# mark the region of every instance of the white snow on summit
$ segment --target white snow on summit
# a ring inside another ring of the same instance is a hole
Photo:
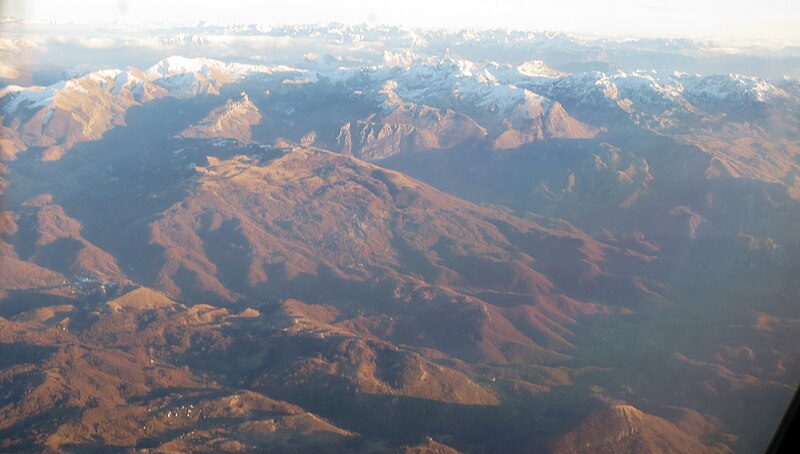
[[[171,56],[160,61],[144,72],[149,79],[168,89],[171,95],[181,98],[188,98],[201,92],[216,93],[221,85],[238,82],[249,76],[258,74],[267,75],[278,73],[302,73],[304,70],[282,65],[278,66],[270,66],[235,63],[227,63],[222,61],[206,58],[188,58],[180,56]]]
[[[706,101],[734,101],[767,102],[779,98],[787,98],[788,94],[783,90],[771,84],[764,79],[733,74],[723,75],[701,76],[697,75],[681,77],[681,80],[685,87],[685,92],[689,96]]]
[[[568,74],[554,69],[550,67],[542,60],[532,60],[523,63],[516,68],[516,71],[520,74],[527,77],[561,77]]]

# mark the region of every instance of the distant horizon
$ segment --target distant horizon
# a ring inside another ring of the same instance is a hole
[[[158,25],[185,26],[202,22],[212,25],[259,25],[272,27],[294,25],[319,25],[340,24],[347,25],[394,26],[425,30],[493,30],[500,29],[527,32],[555,32],[583,38],[642,39],[685,39],[731,45],[756,45],[779,48],[800,45],[800,31],[795,24],[800,22],[800,5],[784,0],[763,0],[755,10],[746,0],[696,2],[685,0],[672,0],[667,6],[653,1],[611,0],[601,5],[587,0],[564,2],[554,5],[540,5],[514,0],[494,0],[489,10],[482,1],[470,0],[453,5],[420,0],[409,0],[402,5],[362,0],[342,1],[334,4],[317,0],[304,0],[291,3],[247,0],[221,7],[215,2],[181,0],[166,2],[152,0],[107,2],[80,0],[66,3],[43,0],[21,1],[0,0],[0,15],[31,23],[52,24],[119,25]]]
[[[796,41],[781,41],[753,38],[740,38],[709,36],[692,36],[649,34],[636,34],[570,31],[557,29],[478,26],[452,27],[420,26],[400,24],[358,22],[348,23],[336,21],[320,22],[269,23],[253,22],[218,22],[202,20],[183,22],[158,21],[134,23],[118,22],[85,22],[74,20],[36,19],[20,18],[8,15],[1,15],[0,20],[11,19],[13,23],[37,26],[84,26],[104,28],[149,27],[155,30],[176,28],[222,27],[253,26],[269,28],[292,27],[329,27],[337,25],[352,27],[364,26],[373,28],[388,27],[427,32],[437,32],[442,31],[453,34],[468,31],[482,32],[502,30],[508,32],[562,35],[579,40],[588,41],[608,40],[621,43],[640,40],[685,41],[716,46],[721,49],[730,48],[732,53],[745,48],[758,48],[776,51],[791,48],[800,48],[800,39]],[[2,23],[0,23],[0,37],[4,32]]]

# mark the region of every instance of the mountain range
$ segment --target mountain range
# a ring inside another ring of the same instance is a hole
[[[665,53],[701,60],[720,50],[713,44],[679,40],[583,41],[561,34],[496,31],[439,33],[367,26],[219,27],[200,24],[159,44],[194,50],[141,65],[81,70],[62,64],[59,81],[44,67],[22,65],[24,41],[8,41],[0,91],[0,449],[5,452],[431,452],[760,452],[766,447],[800,377],[798,292],[800,201],[800,86],[792,74],[685,73],[685,66],[624,68]],[[218,36],[229,36],[231,55],[242,50],[238,38],[308,40],[305,56],[257,62],[215,53]],[[590,63],[581,56],[600,52],[627,58],[627,65]],[[519,58],[487,58],[490,49],[503,49]]]

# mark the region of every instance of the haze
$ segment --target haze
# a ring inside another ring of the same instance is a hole
[[[266,2],[251,0],[237,2],[234,8],[212,1],[177,1],[165,2],[153,0],[108,2],[81,0],[67,2],[35,1],[3,1],[2,15],[39,21],[69,21],[89,23],[122,22],[134,23],[153,22],[184,23],[191,22],[287,24],[292,23],[378,23],[419,27],[463,28],[468,27],[485,28],[544,29],[586,34],[622,36],[649,36],[707,38],[738,42],[744,40],[786,45],[800,42],[800,31],[796,26],[800,18],[800,4],[786,0],[764,0],[755,5],[746,0],[697,2],[688,0],[656,1],[614,0],[599,2],[586,0],[563,2],[532,2],[519,0],[442,2],[411,0],[403,2],[385,2],[362,0],[332,2],[320,0],[303,0],[291,2]]]

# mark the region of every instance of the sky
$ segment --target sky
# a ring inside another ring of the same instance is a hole
[[[545,2],[534,0],[470,0],[448,1],[424,0],[284,0],[280,1],[234,0],[0,0],[1,15],[40,21],[68,21],[86,23],[151,23],[162,22],[186,24],[201,21],[213,23],[257,23],[271,25],[299,23],[326,23],[330,22],[386,24],[428,28],[509,28],[527,30],[553,30],[586,35],[679,37],[736,40],[761,40],[784,44],[800,44],[800,1],[796,0],[550,0]]]

